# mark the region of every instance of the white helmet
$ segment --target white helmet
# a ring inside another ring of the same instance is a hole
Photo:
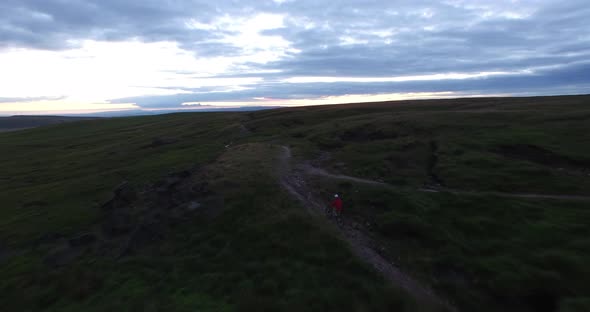
[[[337,194],[335,194],[334,197],[337,198],[340,196]]]

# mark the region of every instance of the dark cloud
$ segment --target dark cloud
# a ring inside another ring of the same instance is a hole
[[[198,16],[206,23],[216,10],[206,2],[182,1],[148,1],[88,0],[4,0],[0,5],[0,46],[11,46],[28,47],[44,49],[66,49],[72,47],[72,41],[86,39],[91,39],[115,41],[136,38],[146,41],[172,40],[182,43],[207,39],[215,35],[208,32],[191,30],[185,27],[186,20],[193,17],[193,13],[198,12]]]
[[[0,48],[15,47],[56,50],[73,48],[82,39],[117,41],[136,39],[147,42],[175,40],[181,48],[194,52],[196,57],[238,56],[244,53],[246,47],[222,39],[238,31],[212,25],[220,17],[237,18],[262,13],[283,14],[285,27],[263,31],[265,36],[281,36],[298,52],[288,51],[283,58],[265,63],[253,62],[241,64],[219,77],[262,77],[265,81],[246,90],[226,92],[217,88],[195,88],[188,90],[196,94],[120,99],[113,102],[133,101],[147,107],[167,106],[187,101],[246,100],[256,97],[272,97],[289,98],[358,93],[451,91],[484,93],[555,92],[587,92],[590,84],[589,69],[585,61],[590,59],[590,7],[585,0],[542,1],[424,0],[411,1],[343,0],[324,1],[312,0],[288,1],[281,3],[268,0],[245,3],[241,1],[151,0],[3,0],[0,4]],[[297,84],[279,83],[282,79],[297,76],[386,77],[449,73],[474,73],[492,71],[519,73],[483,79],[429,81],[394,83],[361,83]],[[192,21],[212,27],[191,28],[186,25]],[[260,71],[272,72],[259,75]]]

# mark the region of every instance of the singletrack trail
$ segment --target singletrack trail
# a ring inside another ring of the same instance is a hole
[[[356,256],[373,267],[387,280],[395,286],[407,291],[418,303],[426,304],[432,306],[445,307],[451,311],[457,311],[451,304],[437,296],[430,288],[423,285],[405,273],[377,252],[372,239],[362,231],[356,228],[349,222],[345,220],[340,223],[330,220],[336,224],[342,238],[350,245],[352,250]],[[280,182],[282,186],[305,206],[310,214],[317,215],[322,215],[324,212],[324,204],[314,196],[312,191],[306,182],[306,175],[315,173],[306,165],[298,166],[291,166],[291,152],[290,148],[286,146],[282,146],[282,152],[280,158],[280,171],[281,173]],[[383,185],[383,183],[351,177],[327,174],[327,176],[364,183],[376,184]],[[319,172],[324,173],[318,168],[315,174]]]

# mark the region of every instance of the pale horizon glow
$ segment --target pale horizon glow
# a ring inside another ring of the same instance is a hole
[[[134,103],[121,103],[117,104],[109,103],[93,103],[72,101],[54,100],[43,100],[41,101],[17,102],[10,102],[2,103],[0,114],[5,115],[17,115],[40,114],[78,114],[102,112],[137,109],[141,108]]]
[[[467,73],[444,73],[425,75],[408,76],[388,77],[310,77],[293,77],[282,80],[282,82],[291,83],[324,83],[347,82],[369,83],[378,82],[399,82],[412,81],[457,80],[477,78],[483,78],[492,76],[509,75],[514,75],[526,73],[533,73],[533,70],[524,70],[517,72],[489,72]]]
[[[335,96],[329,96],[307,99],[284,99],[262,98],[256,98],[255,101],[237,101],[233,102],[229,101],[221,102],[190,102],[182,103],[183,106],[199,106],[228,107],[259,106],[276,107],[274,106],[290,107],[342,104],[378,102],[409,100],[430,99],[441,99],[459,97],[477,97],[481,95],[458,94],[453,92],[420,92],[416,93],[400,93],[378,94],[354,94]],[[484,95],[487,96],[503,96],[502,94]]]

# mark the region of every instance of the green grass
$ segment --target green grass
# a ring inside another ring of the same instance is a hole
[[[0,134],[0,264],[0,304],[4,309],[19,311],[266,311],[411,311],[430,308],[412,302],[404,293],[392,288],[369,267],[355,258],[345,243],[339,240],[334,228],[321,219],[309,216],[278,184],[278,145],[291,145],[296,161],[321,158],[319,165],[332,172],[377,180],[402,187],[403,191],[320,178],[311,181],[318,196],[328,197],[335,192],[343,194],[346,215],[360,224],[369,224],[370,233],[391,259],[416,278],[430,285],[465,311],[535,311],[555,305],[557,311],[588,311],[590,274],[586,264],[590,259],[590,215],[588,202],[520,199],[476,194],[422,193],[415,189],[440,181],[448,188],[473,191],[581,195],[590,195],[590,96],[507,99],[472,99],[359,104],[239,113],[203,113],[92,120]],[[54,246],[36,246],[38,238],[57,233],[69,237],[90,230],[102,221],[101,205],[112,196],[113,189],[124,180],[142,190],[169,173],[193,168],[195,185],[205,185],[211,192],[203,203],[212,214],[196,214],[168,230],[163,239],[148,244],[134,254],[118,259],[89,249],[71,264],[54,269],[43,261]],[[548,162],[533,155],[511,155],[498,152],[502,146],[532,146],[552,157]],[[171,144],[152,146],[158,140]]]
[[[115,186],[125,180],[140,184],[145,183],[170,172],[210,162],[223,151],[223,146],[237,137],[238,131],[232,131],[231,125],[238,126],[239,115],[225,114],[178,114],[164,116],[99,120],[80,122],[4,134],[0,138],[0,149],[9,152],[0,154],[0,169],[3,173],[2,196],[3,208],[0,212],[0,239],[11,244],[23,242],[51,232],[74,232],[96,219],[98,206],[106,200]],[[145,148],[154,138],[175,138],[177,143],[151,148]]]
[[[115,310],[138,311],[151,310],[184,311],[221,311],[226,310],[255,311],[372,311],[403,310],[415,306],[401,292],[390,287],[368,267],[357,260],[343,243],[319,220],[311,219],[279,188],[274,170],[278,148],[265,144],[250,144],[227,149],[206,170],[210,187],[223,202],[216,218],[196,217],[181,224],[161,242],[145,249],[141,253],[118,261],[89,254],[72,265],[57,269],[48,269],[42,262],[43,252],[29,252],[11,261],[3,273],[3,307],[17,310],[76,311],[110,311]]]
[[[396,192],[386,188],[377,188],[322,179],[317,182],[317,188],[329,186],[330,190],[344,193],[349,213],[361,224],[369,223],[373,230],[374,237],[385,247],[389,256],[426,283],[432,284],[438,291],[455,300],[458,305],[466,310],[491,311],[507,310],[528,311],[538,311],[538,304],[565,306],[567,302],[584,302],[590,295],[586,285],[590,279],[590,271],[585,264],[590,257],[590,213],[587,202],[570,202],[551,200],[528,200],[476,195],[458,195],[443,193]],[[322,196],[329,197],[327,190]]]

